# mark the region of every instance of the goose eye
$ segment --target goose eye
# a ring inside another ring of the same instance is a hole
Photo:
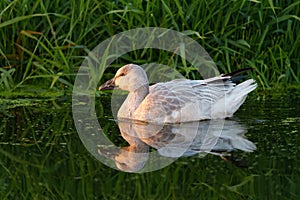
[[[125,76],[127,74],[124,73],[122,73],[118,76]]]

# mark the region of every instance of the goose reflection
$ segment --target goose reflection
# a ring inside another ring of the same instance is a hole
[[[171,158],[176,159],[183,156],[192,156],[198,154],[203,156],[207,154],[221,155],[225,155],[232,151],[237,150],[248,152],[253,152],[256,148],[255,144],[246,139],[244,135],[247,131],[246,127],[233,120],[226,120],[220,119],[218,120],[212,120],[175,124],[167,124],[161,125],[153,124],[130,120],[119,120],[118,124],[122,137],[128,142],[129,146],[119,148],[113,150],[108,147],[102,147],[97,150],[99,154],[114,161],[118,169],[128,172],[136,172],[142,170],[149,161],[149,154],[153,152],[151,148],[156,149],[157,155],[163,158]],[[149,163],[155,168],[156,161]]]

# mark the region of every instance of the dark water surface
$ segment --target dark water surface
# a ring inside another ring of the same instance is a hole
[[[272,91],[265,95],[252,94],[232,119],[247,127],[246,138],[256,144],[257,150],[251,153],[238,150],[231,152],[231,156],[223,159],[219,156],[210,154],[203,157],[197,155],[180,158],[168,166],[157,171],[139,174],[122,172],[108,167],[100,162],[88,152],[82,143],[75,129],[73,120],[70,100],[60,99],[54,101],[40,102],[31,105],[9,106],[3,104],[0,109],[0,199],[143,199],[300,199],[300,173],[300,89],[290,89],[286,92]],[[111,119],[109,97],[104,98],[97,98],[97,109],[101,126],[108,137],[116,144],[126,146],[126,142],[120,135],[118,127]]]

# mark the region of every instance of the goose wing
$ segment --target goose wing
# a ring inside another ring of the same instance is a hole
[[[224,93],[234,87],[234,84],[226,77],[219,77],[203,80],[195,80],[179,79],[168,82],[156,84],[150,87],[150,92],[136,110],[134,114],[134,118],[144,121],[166,123],[166,122],[173,123],[187,121],[195,121],[203,119],[210,119],[211,107],[214,102],[226,94]]]

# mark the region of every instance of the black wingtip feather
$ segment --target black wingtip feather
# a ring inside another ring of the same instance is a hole
[[[247,71],[251,71],[255,69],[252,68],[244,68],[233,72],[222,75],[223,76],[227,76],[234,77],[239,75]]]

